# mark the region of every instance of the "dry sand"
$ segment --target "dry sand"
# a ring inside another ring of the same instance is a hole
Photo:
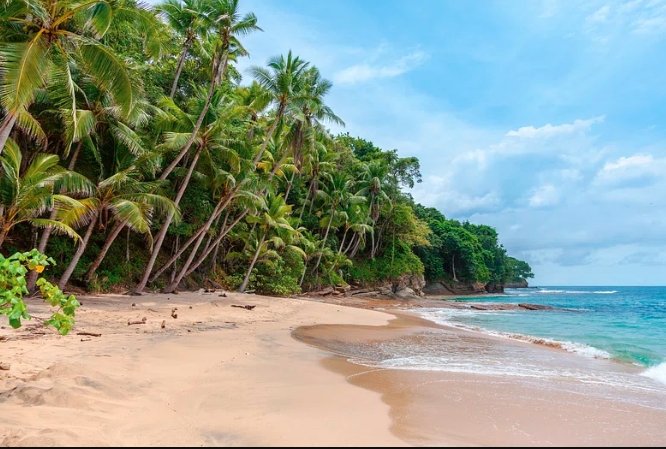
[[[298,326],[325,323],[385,324],[392,316],[382,313],[308,301],[233,294],[182,293],[178,295],[111,296],[82,298],[75,331],[67,337],[34,334],[45,330],[31,324],[19,331],[1,330],[0,360],[11,365],[10,371],[0,371],[0,446],[92,445],[132,446],[137,445],[237,446],[338,445],[406,445],[390,432],[389,410],[377,393],[350,385],[344,378],[320,365],[327,353],[292,339],[291,331]],[[253,310],[231,307],[231,303],[257,305]],[[128,319],[137,320],[147,317],[146,324],[127,326]],[[101,333],[101,338],[75,335],[81,331]],[[170,317],[175,306],[177,318]]]
[[[65,338],[32,323],[20,330],[0,329],[0,362],[11,363],[11,370],[0,372],[0,446],[87,445],[273,446],[518,445],[597,445],[666,444],[666,412],[546,388],[533,384],[485,376],[370,369],[331,355],[347,345],[414,335],[433,324],[423,320],[358,308],[391,306],[388,302],[353,300],[354,308],[312,300],[273,298],[249,295],[194,292],[176,295],[110,296],[83,299],[75,331]],[[485,337],[467,335],[464,330],[450,329],[457,339]],[[126,322],[146,317],[146,324],[128,326]],[[83,331],[102,333],[101,338],[75,334]],[[252,311],[230,306],[234,305],[257,305]],[[486,339],[483,344],[495,345],[508,343]],[[555,350],[532,345],[538,352]],[[31,310],[47,311],[36,303]]]

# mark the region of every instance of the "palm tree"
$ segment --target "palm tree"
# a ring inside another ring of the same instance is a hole
[[[292,122],[287,138],[290,142],[296,167],[300,170],[303,162],[303,150],[311,148],[315,142],[315,131],[327,135],[329,134],[324,127],[324,121],[344,126],[344,122],[325,104],[324,99],[332,87],[331,82],[321,77],[319,70],[315,66],[303,71],[303,78],[300,88],[294,97],[290,105]]]
[[[249,13],[241,17],[238,10],[238,0],[211,0],[211,12],[209,18],[215,25],[219,40],[213,59],[210,82],[207,96],[189,137],[179,153],[163,171],[159,179],[164,181],[193,145],[206,116],[217,87],[225,76],[231,52],[242,54],[247,54],[237,37],[260,29],[257,25],[257,20],[253,13]],[[173,217],[170,213],[166,218],[158,234],[155,244],[141,280],[134,290],[135,293],[140,293],[145,288]],[[199,157],[201,147],[192,159],[186,180],[189,179]],[[179,189],[175,202],[179,202],[182,194]],[[182,183],[186,188],[187,182]],[[184,188],[180,188],[184,194]]]
[[[72,106],[72,120],[76,121],[75,92],[72,69],[75,66],[102,86],[112,95],[116,104],[126,113],[130,111],[134,102],[130,79],[123,63],[110,48],[98,41],[109,29],[114,16],[112,4],[104,0],[92,0],[86,3],[75,0],[37,0],[33,1],[7,0],[0,11],[0,24],[4,24],[0,44],[0,58],[3,75],[0,79],[0,106],[6,111],[0,126],[0,151],[1,153],[18,117],[25,112],[33,101],[38,89],[60,83],[70,94]]]
[[[279,247],[284,245],[284,240],[276,235],[269,235],[280,228],[290,233],[296,232],[287,219],[291,212],[292,206],[286,204],[281,196],[269,196],[267,203],[267,208],[261,215],[248,217],[247,222],[257,224],[254,239],[249,242],[254,243],[255,251],[243,281],[238,291],[242,293],[246,289],[249,282],[252,271],[262,251],[266,252],[270,244]]]
[[[171,28],[184,37],[181,54],[179,58],[175,75],[170,92],[169,97],[173,99],[177,88],[179,79],[186,59],[193,45],[198,39],[202,40],[206,39],[211,25],[208,18],[210,7],[205,0],[166,0],[155,8],[165,17]]]
[[[268,63],[268,69],[261,67],[252,67],[251,72],[259,84],[271,93],[273,101],[276,105],[275,117],[259,151],[253,160],[255,164],[260,161],[269,143],[273,138],[278,125],[283,117],[292,99],[299,90],[303,82],[303,73],[309,64],[298,57],[293,57],[291,51],[289,51],[287,57],[282,56],[271,58]]]
[[[63,212],[69,209],[82,210],[82,205],[78,201],[66,195],[54,192],[66,191],[72,194],[89,194],[93,189],[92,184],[82,175],[67,170],[58,166],[58,155],[38,154],[26,169],[21,173],[23,158],[18,145],[10,138],[5,147],[5,152],[0,158],[3,171],[0,181],[0,248],[14,226],[25,222],[38,227],[51,226],[54,231],[66,234],[78,240],[78,235],[71,226],[77,221],[75,216],[72,220],[61,219],[59,220],[39,218],[46,211],[56,209]]]
[[[159,180],[165,180],[173,170],[188,152],[193,144],[210,106],[211,101],[216,90],[226,75],[230,58],[235,54],[247,56],[247,52],[237,38],[256,30],[262,30],[257,25],[257,18],[252,12],[241,17],[238,6],[239,0],[210,0],[208,18],[213,25],[217,38],[215,53],[212,60],[211,73],[207,97],[191,132],[190,138],[184,144],[180,152],[162,172]],[[148,264],[152,271],[152,264]]]
[[[100,227],[107,228],[110,223],[115,223],[104,244],[85,276],[90,279],[103,260],[108,250],[121,230],[125,227],[146,235],[150,238],[150,225],[155,215],[162,215],[172,212],[177,213],[177,207],[170,199],[155,193],[158,183],[142,181],[141,176],[136,169],[132,166],[99,182],[94,196],[85,200],[88,228],[73,257],[59,282],[60,289],[64,288],[85,251],[93,231]],[[111,219],[105,219],[109,214]]]
[[[365,168],[365,172],[361,179],[361,190],[356,194],[369,197],[368,212],[368,216],[371,220],[373,229],[371,233],[371,257],[373,260],[377,249],[375,243],[375,234],[374,229],[379,218],[380,214],[380,202],[390,200],[385,190],[385,181],[388,174],[388,168],[384,162],[380,160],[373,160],[368,163]]]
[[[323,238],[321,251],[320,251],[312,273],[316,273],[322,258],[323,252],[331,229],[334,222],[338,219],[342,218],[344,223],[348,218],[344,212],[340,213],[338,209],[345,206],[349,203],[356,204],[364,202],[365,198],[352,194],[353,180],[348,178],[347,174],[340,172],[336,172],[332,174],[327,174],[327,182],[324,189],[317,192],[317,196],[329,207],[329,214],[320,220],[320,225],[325,226],[326,228]]]

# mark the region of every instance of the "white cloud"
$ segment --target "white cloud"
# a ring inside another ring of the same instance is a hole
[[[565,134],[570,134],[578,132],[584,132],[590,129],[592,125],[603,122],[605,118],[603,115],[588,119],[578,119],[571,123],[567,123],[558,125],[547,124],[541,127],[525,126],[518,129],[507,132],[506,137],[511,137],[531,139],[540,138],[548,138]]]
[[[551,206],[557,204],[560,200],[560,194],[558,190],[554,185],[550,184],[544,184],[535,189],[529,199],[528,203],[530,207],[542,207]]]
[[[637,154],[630,156],[623,156],[613,161],[606,162],[603,167],[599,170],[594,180],[595,184],[618,184],[625,183],[629,181],[648,181],[653,178],[658,177],[666,173],[666,159],[656,159],[650,154]]]
[[[333,78],[336,83],[343,84],[356,84],[366,82],[374,79],[389,78],[396,77],[414,69],[423,63],[427,58],[427,54],[421,51],[415,51],[396,60],[388,64],[374,63],[367,63],[357,64],[338,71]]]

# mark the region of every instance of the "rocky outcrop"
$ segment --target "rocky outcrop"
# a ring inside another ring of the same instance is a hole
[[[521,281],[517,282],[509,282],[504,285],[505,288],[527,288],[529,287],[528,282],[526,279],[522,279]]]
[[[384,282],[378,285],[370,287],[366,286],[357,290],[351,290],[345,294],[349,296],[367,294],[378,295],[401,299],[412,299],[424,296],[423,290],[426,284],[423,275],[404,274],[393,280]]]
[[[485,289],[487,293],[504,293],[504,291],[505,285],[500,283],[489,283],[485,285]]]
[[[469,283],[446,281],[437,281],[433,282],[428,282],[426,286],[423,288],[423,292],[428,295],[457,295],[480,294],[486,293],[485,284],[477,282],[475,283]]]

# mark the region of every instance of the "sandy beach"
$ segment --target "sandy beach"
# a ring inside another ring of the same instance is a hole
[[[0,361],[11,365],[9,370],[0,371],[0,446],[102,445],[303,446],[343,445],[492,445],[623,444],[659,445],[666,444],[666,411],[545,387],[541,385],[485,376],[375,369],[347,362],[344,348],[358,343],[368,344],[398,337],[411,338],[436,325],[413,317],[317,301],[202,291],[169,295],[83,297],[74,332],[63,338],[33,321],[20,330],[0,329]],[[490,345],[508,344],[450,329],[457,339],[477,338]],[[377,307],[383,303],[356,301],[356,306]],[[32,309],[38,317],[45,310],[35,302]],[[537,351],[556,351],[524,343],[511,343],[532,347]],[[252,311],[231,305],[255,305]],[[128,321],[142,321],[145,316],[145,324],[128,325]],[[102,336],[78,335],[83,332],[97,333]]]

